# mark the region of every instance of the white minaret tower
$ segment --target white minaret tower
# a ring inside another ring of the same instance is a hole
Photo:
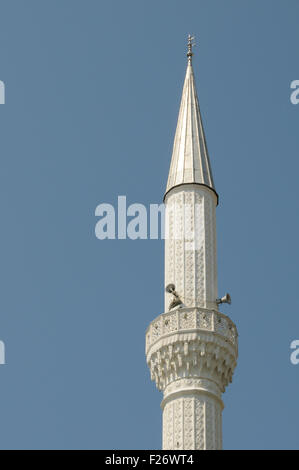
[[[216,207],[218,203],[218,197],[214,186],[195,84],[192,62],[192,38],[189,34],[188,41],[188,61],[172,155],[170,170],[164,199],[166,212],[165,233],[165,312],[158,316],[149,326],[146,332],[146,357],[152,379],[163,393],[163,399],[161,405],[163,412],[163,449],[222,449],[222,394],[232,377],[237,362],[238,348],[236,327],[229,317],[219,312],[218,305],[223,302],[230,302],[229,294],[218,300],[217,283],[216,237]]]

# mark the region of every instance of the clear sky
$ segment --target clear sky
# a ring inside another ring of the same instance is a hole
[[[151,381],[144,354],[145,329],[151,320],[163,311],[163,242],[159,240],[98,240],[95,236],[95,207],[104,201],[115,205],[118,195],[126,195],[128,203],[161,203],[166,183],[179,104],[186,65],[186,34],[196,34],[194,69],[216,188],[221,198],[217,211],[219,279],[219,294],[230,292],[233,304],[222,308],[236,322],[239,332],[239,359],[234,379],[224,395],[223,432],[225,449],[299,449],[299,367],[290,363],[290,341],[299,339],[298,288],[298,241],[299,105],[290,104],[290,83],[299,78],[299,0],[207,0],[119,1],[81,0],[1,0],[0,5],[0,78],[6,85],[6,105],[0,105],[0,172],[1,252],[0,339],[6,343],[7,365],[0,367],[0,449],[51,448],[150,449],[161,448],[161,395]]]

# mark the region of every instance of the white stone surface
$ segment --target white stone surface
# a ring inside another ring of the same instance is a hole
[[[200,185],[183,185],[172,189],[166,196],[165,201],[166,214],[165,255],[165,284],[174,283],[177,291],[185,306],[190,307],[217,308],[216,300],[218,295],[217,288],[217,263],[216,240],[216,207],[217,201],[215,193],[208,188]],[[165,292],[165,311],[168,311],[172,295]]]
[[[217,311],[199,308],[177,308],[170,312],[162,314],[151,323],[146,332],[146,356],[152,379],[163,393],[162,409],[163,413],[163,449],[222,449],[222,413],[223,406],[221,395],[225,388],[232,380],[232,376],[237,362],[238,350],[236,326],[228,317]]]

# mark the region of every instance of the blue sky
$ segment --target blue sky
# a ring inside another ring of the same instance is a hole
[[[298,449],[298,403],[299,367],[290,363],[290,342],[299,337],[298,292],[298,237],[299,107],[290,103],[290,83],[299,78],[299,1],[255,0],[164,1],[26,0],[0,1],[0,79],[6,84],[6,104],[0,107],[0,170],[1,254],[0,339],[6,343],[7,364],[0,367],[0,447],[4,449],[51,448],[150,449],[161,448],[161,395],[150,380],[144,354],[144,333],[149,322],[163,311],[163,242],[159,240],[98,240],[94,235],[96,205],[104,202],[115,204],[119,195],[126,195],[128,203],[161,203],[166,183],[186,61],[186,35],[191,31],[196,37],[194,68],[216,188],[221,200],[217,209],[219,293],[231,292],[233,304],[222,308],[236,322],[239,332],[239,359],[234,379],[224,395],[223,432],[225,449]]]

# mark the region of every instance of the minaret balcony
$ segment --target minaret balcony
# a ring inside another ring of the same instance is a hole
[[[237,362],[238,350],[238,333],[235,325],[229,317],[216,310],[197,308],[179,307],[160,315],[151,322],[146,332],[146,355],[151,374],[151,379],[155,381],[158,389],[164,391],[169,384],[183,378],[200,377],[215,381],[219,386],[219,391],[224,392],[225,388],[232,380],[232,376]]]

